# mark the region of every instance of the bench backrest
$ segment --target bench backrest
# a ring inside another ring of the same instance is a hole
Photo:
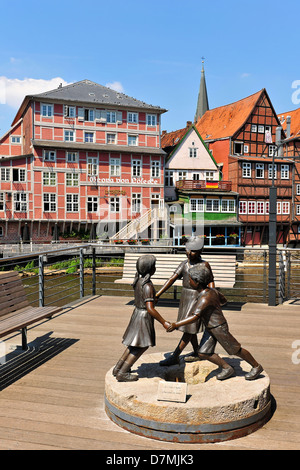
[[[208,254],[203,256],[203,259],[209,263],[213,272],[216,286],[223,284],[235,284],[236,266],[236,254],[226,254],[222,255],[216,254]],[[173,274],[175,270],[181,262],[187,259],[186,254],[155,254],[156,260],[156,272],[152,278],[154,284],[156,280],[168,279]],[[123,273],[123,278],[134,279],[136,271],[136,263],[141,254],[131,253],[125,253]]]
[[[16,272],[4,272],[0,274],[0,316],[7,314],[28,306],[29,305],[23,285],[18,273]]]

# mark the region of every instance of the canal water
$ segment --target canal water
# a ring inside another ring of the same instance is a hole
[[[229,302],[243,302],[268,303],[268,272],[262,267],[245,267],[236,269],[236,283],[233,289],[221,289]],[[55,305],[62,306],[80,299],[80,278],[78,274],[66,274],[62,274],[45,276],[44,305]],[[118,284],[113,282],[123,276],[120,272],[117,273],[112,271],[110,274],[96,274],[96,295],[122,296],[133,297],[133,290],[130,285]],[[27,277],[22,277],[23,283],[30,302],[34,305],[38,305],[39,301],[39,296],[38,275]],[[93,294],[92,278],[92,274],[84,274],[84,295],[88,296]],[[163,294],[163,299],[174,299],[173,287]],[[180,298],[181,287],[177,287],[177,299]],[[160,287],[156,286],[157,290]]]

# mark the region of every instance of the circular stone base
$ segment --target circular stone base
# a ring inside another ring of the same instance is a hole
[[[246,381],[244,376],[251,368],[246,362],[233,358],[224,358],[235,368],[235,376],[223,381],[216,380],[216,376],[219,371],[218,367],[207,361],[199,361],[185,364],[183,355],[180,359],[180,364],[168,367],[159,365],[159,361],[168,356],[161,353],[155,353],[142,356],[134,366],[132,373],[138,373],[139,380],[134,382],[118,382],[112,374],[112,369],[107,372],[105,383],[105,400],[106,412],[112,421],[126,430],[146,437],[170,442],[193,443],[202,443],[223,441],[244,436],[258,429],[271,417],[271,406],[270,383],[268,375],[263,371],[255,381]],[[160,381],[187,382],[186,402],[161,401],[161,396],[157,396]]]

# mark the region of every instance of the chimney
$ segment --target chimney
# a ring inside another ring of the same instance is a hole
[[[186,128],[188,128],[192,126],[192,121],[187,121],[186,126]]]
[[[287,116],[286,119],[287,126],[286,129],[286,134],[287,138],[289,138],[291,133],[291,116]]]
[[[162,130],[161,134],[162,136],[166,135],[167,131],[166,130]]]

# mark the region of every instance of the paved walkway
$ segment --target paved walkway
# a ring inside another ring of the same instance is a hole
[[[11,337],[1,345],[1,356],[6,352],[7,364],[0,366],[0,449],[26,449],[146,450],[230,449],[300,449],[300,362],[300,322],[300,306],[292,304],[274,307],[258,304],[246,304],[239,308],[225,310],[231,331],[237,338],[264,366],[271,379],[271,390],[276,408],[273,417],[263,428],[248,436],[223,443],[207,444],[181,444],[162,442],[138,436],[125,431],[117,426],[108,419],[104,410],[104,382],[106,371],[112,367],[123,351],[121,339],[133,309],[130,298],[103,296],[84,301],[49,320],[42,322],[28,331],[28,340],[32,349],[24,353],[11,352],[12,345],[20,344],[20,335]],[[157,322],[157,345],[151,352],[167,352],[173,350],[181,336],[178,331],[168,335]],[[162,301],[158,308],[167,319],[175,321],[178,307],[166,304]]]

